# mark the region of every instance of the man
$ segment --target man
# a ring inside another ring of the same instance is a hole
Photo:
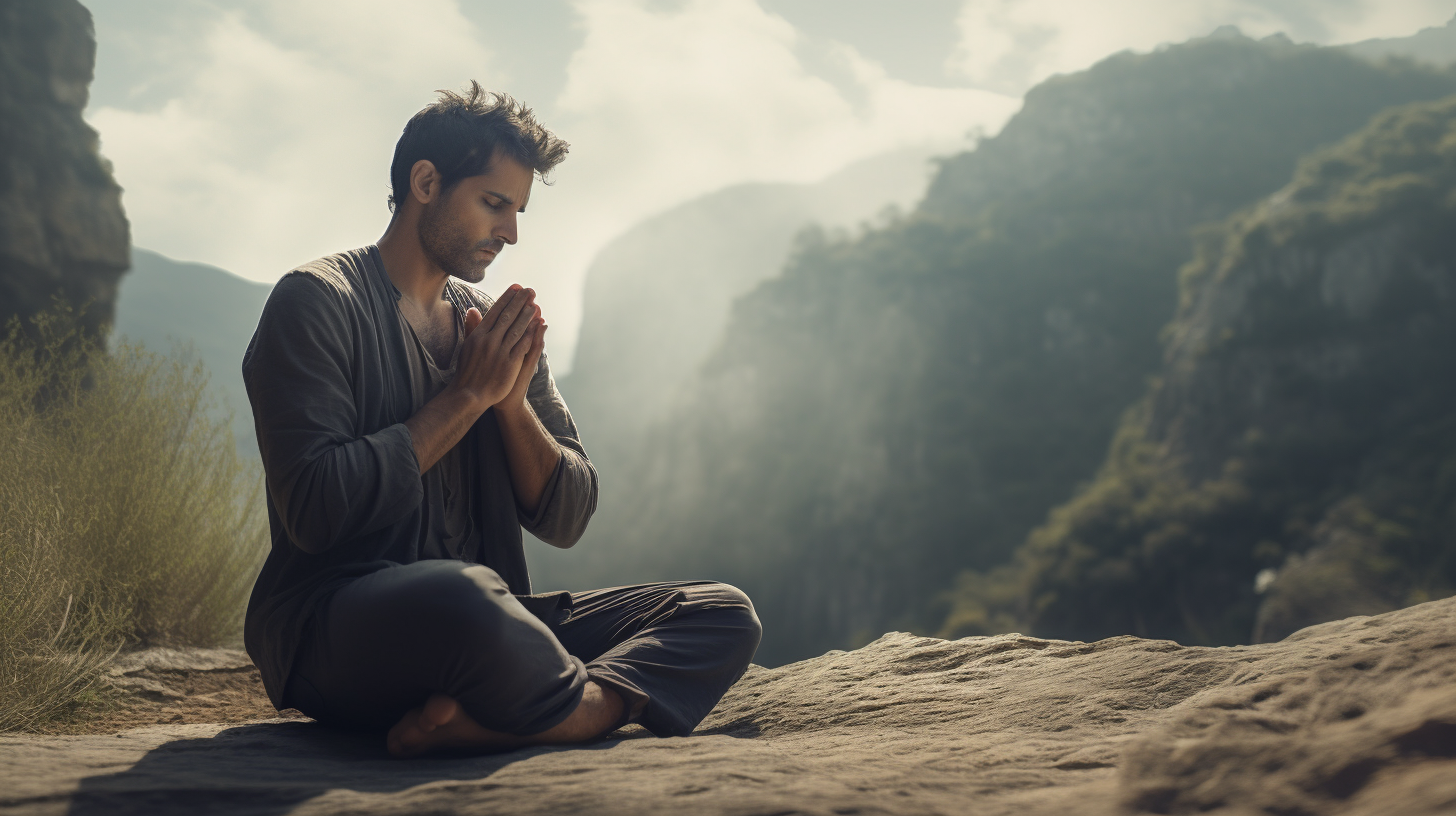
[[[286,274],[274,287],[242,364],[265,470],[272,548],[249,601],[244,640],[276,707],[294,707],[325,723],[385,731],[390,752],[405,757],[442,749],[501,750],[529,744],[582,742],[636,720],[657,735],[687,735],[748,666],[761,632],[750,601],[734,587],[708,582],[653,584],[576,593],[530,594],[520,528],[560,548],[578,541],[595,506],[598,480],[549,371],[544,346],[547,328],[531,289],[513,285],[494,303],[471,287],[504,246],[517,243],[517,216],[525,211],[535,176],[544,176],[565,157],[568,148],[509,96],[484,93],[474,82],[468,95],[448,93],[410,119],[396,147],[391,169],[393,219],[377,245],[322,258]]]

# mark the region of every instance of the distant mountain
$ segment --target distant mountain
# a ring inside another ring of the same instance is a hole
[[[943,163],[918,211],[858,236],[804,240],[785,269],[736,300],[718,345],[662,419],[651,424],[622,466],[603,471],[604,498],[581,552],[564,553],[584,565],[573,585],[707,576],[735,583],[753,596],[766,629],[759,659],[770,664],[855,645],[892,627],[935,631],[943,622],[957,573],[1001,564],[1054,507],[1095,474],[1124,410],[1137,401],[1162,362],[1158,334],[1177,309],[1177,269],[1191,256],[1194,231],[1286,185],[1300,156],[1358,130],[1384,107],[1456,94],[1456,75],[1407,63],[1376,65],[1341,51],[1223,33],[1145,55],[1119,54],[1080,74],[1054,78],[1036,88],[1000,134]]]
[[[1399,38],[1373,39],[1346,46],[1349,51],[1365,58],[1379,60],[1391,57],[1403,57],[1441,66],[1456,64],[1456,17],[1443,26],[1426,28],[1411,36]]]
[[[572,371],[559,382],[602,480],[602,506],[624,502],[623,463],[643,444],[648,427],[670,414],[677,400],[721,339],[733,300],[780,272],[797,236],[807,229],[850,230],[877,216],[913,207],[924,192],[934,168],[930,149],[896,151],[855,163],[815,184],[749,183],[716,191],[647,219],[605,247],[587,271],[584,296],[585,311]],[[534,580],[542,586],[582,587],[594,580],[597,559],[611,556],[597,550],[594,526],[578,549],[562,553],[541,546],[532,550]]]
[[[211,387],[218,401],[212,415],[220,417],[233,412],[233,431],[241,452],[255,456],[257,451],[251,415],[240,372],[242,358],[272,285],[253,282],[206,264],[175,261],[156,253],[138,248],[131,251],[132,270],[121,279],[112,339],[123,337],[165,354],[187,346],[211,372]]]
[[[705,195],[642,222],[604,248],[589,267],[584,288],[584,313],[572,373],[559,382],[579,422],[599,444],[610,443],[623,431],[636,432],[666,413],[671,400],[720,339],[733,300],[781,270],[795,236],[811,224],[830,229],[852,227],[888,208],[908,209],[922,197],[932,172],[929,150],[904,150],[858,162],[816,184],[756,183],[737,185]]]
[[[1178,314],[1165,331],[1165,359],[1145,397],[1124,419],[1098,477],[1033,534],[1010,568],[964,581],[947,635],[1025,626],[1043,636],[1090,640],[1125,633],[1206,645],[1280,639],[1305,626],[1359,614],[1370,615],[1456,593],[1456,228],[1456,103],[1456,98],[1392,110],[1351,138],[1304,161],[1288,187],[1204,235],[1193,261],[1183,271]]]

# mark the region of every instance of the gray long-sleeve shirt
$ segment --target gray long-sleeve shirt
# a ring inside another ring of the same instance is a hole
[[[372,246],[323,258],[286,274],[273,289],[243,360],[243,375],[253,413],[264,467],[272,548],[251,594],[245,625],[245,644],[275,705],[279,705],[303,628],[314,607],[340,586],[361,575],[419,559],[425,491],[406,421],[418,406],[410,371],[411,345],[396,311],[399,293],[385,273],[377,249]],[[596,504],[597,478],[543,356],[526,394],[530,404],[563,453],[534,514],[526,514],[514,497],[499,429],[492,411],[486,411],[461,441],[473,535],[461,558],[495,569],[518,596],[530,594],[521,527],[554,546],[569,547],[579,539]],[[452,278],[447,295],[456,305],[473,304],[485,312],[491,300]]]

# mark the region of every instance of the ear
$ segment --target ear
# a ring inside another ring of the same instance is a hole
[[[421,204],[427,204],[440,193],[442,178],[431,161],[422,159],[418,161],[412,166],[410,174],[410,195]]]

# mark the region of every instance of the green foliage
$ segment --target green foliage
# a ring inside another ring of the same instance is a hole
[[[1044,635],[1089,639],[1126,632],[1210,644],[1280,638],[1303,626],[1353,614],[1371,614],[1450,594],[1456,586],[1456,354],[1456,102],[1454,98],[1387,111],[1359,133],[1301,163],[1289,187],[1203,236],[1196,258],[1182,271],[1179,313],[1165,331],[1166,365],[1137,409],[1128,413],[1098,477],[1029,537],[1006,578],[1017,590],[994,597],[968,578],[957,608],[983,607]],[[947,623],[950,631],[970,631],[973,626]]]
[[[918,212],[845,239],[808,236],[782,274],[740,299],[716,353],[629,465],[602,477],[619,483],[618,500],[599,509],[590,543],[610,554],[597,579],[605,582],[707,576],[733,582],[753,596],[766,629],[759,659],[770,664],[852,644],[857,633],[897,627],[936,632],[952,606],[960,627],[997,628],[1021,612],[950,591],[963,570],[980,571],[963,581],[1001,591],[985,574],[1004,563],[1048,513],[1097,472],[1124,411],[1138,400],[1163,360],[1158,334],[1178,306],[1177,270],[1194,251],[1193,230],[1279,190],[1302,155],[1343,138],[1390,104],[1456,93],[1456,76],[1406,65],[1374,66],[1339,52],[1278,41],[1205,39],[1143,55],[1118,55],[1081,74],[1054,79],[1035,89],[1003,132],[968,153],[947,159]],[[1168,498],[1192,524],[1203,514],[1227,516],[1228,485],[1195,500]],[[1215,640],[1248,623],[1198,616],[1193,621]],[[1174,530],[1162,525],[1140,546],[1176,549]]]
[[[109,356],[75,329],[67,309],[39,318],[31,341],[14,327],[0,347],[0,459],[9,464],[0,473],[0,730],[31,727],[63,712],[95,682],[97,666],[125,644],[218,645],[238,640],[246,597],[267,546],[258,472],[238,459],[226,422],[205,418],[206,373],[200,365],[124,345]]]

